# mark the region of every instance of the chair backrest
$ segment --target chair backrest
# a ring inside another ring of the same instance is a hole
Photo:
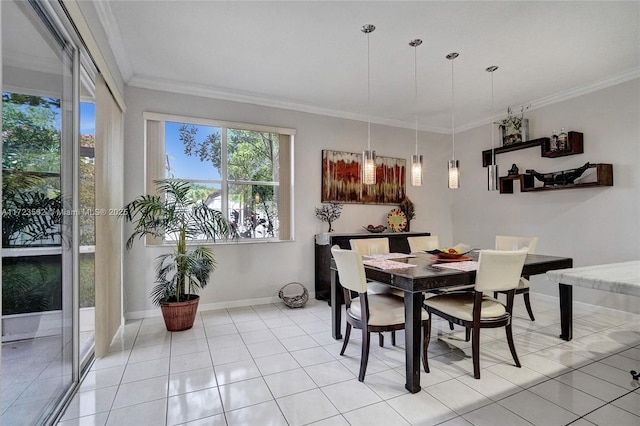
[[[476,275],[475,289],[478,291],[488,292],[509,290],[517,287],[519,283],[524,263],[529,249],[525,248],[511,251],[499,250],[481,250],[479,256],[479,263]]]
[[[517,250],[525,247],[529,248],[528,253],[533,254],[535,253],[538,241],[538,237],[527,237],[505,236],[496,236],[495,243],[495,250]]]
[[[410,247],[410,252],[413,253],[423,251],[429,251],[434,250],[439,248],[439,240],[438,236],[416,236],[412,237],[408,237],[407,240]]]
[[[351,249],[357,251],[361,255],[381,254],[385,254],[390,253],[389,242],[389,238],[364,238],[362,239],[350,239],[350,243]]]
[[[345,288],[360,293],[367,293],[367,281],[361,255],[357,251],[341,249],[338,245],[335,245],[330,249],[336,264],[341,285]]]

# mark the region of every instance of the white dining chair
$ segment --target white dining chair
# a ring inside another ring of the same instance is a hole
[[[434,296],[425,300],[425,305],[430,316],[428,322],[430,329],[432,315],[436,315],[466,328],[467,334],[472,333],[472,352],[474,375],[476,379],[480,379],[480,360],[479,356],[480,334],[480,328],[488,328],[505,327],[508,344],[516,366],[521,367],[516,351],[513,339],[511,320],[515,290],[518,284],[528,250],[528,248],[513,251],[480,250],[476,280],[473,292],[464,292],[450,293]],[[486,294],[496,291],[503,291],[507,293],[506,305]]]
[[[538,237],[528,237],[506,236],[496,236],[495,245],[496,250],[516,250],[527,247],[529,254],[535,254],[538,241]],[[535,318],[532,309],[529,292],[530,288],[529,276],[523,277],[522,276],[518,286],[516,289],[516,294],[523,294],[525,306],[531,321],[535,321]],[[497,298],[499,292],[494,293],[494,297]]]
[[[390,253],[389,239],[385,237],[379,238],[349,239],[351,249],[357,252],[362,256],[378,254],[386,254]],[[393,288],[386,284],[375,281],[368,280],[368,293],[373,294],[389,294],[398,297],[404,297],[404,292]],[[396,338],[395,331],[391,331],[391,342],[394,347],[396,344]],[[381,331],[379,334],[379,345],[384,347],[384,336]]]
[[[357,251],[362,256],[381,254],[386,254],[390,253],[389,240],[388,238],[367,238],[363,239],[349,239],[351,250]],[[403,298],[403,291],[395,289],[385,284],[374,281],[369,281],[368,289],[369,293],[377,294],[382,293],[390,293]]]
[[[361,363],[358,380],[363,382],[366,372],[370,346],[370,333],[401,330],[405,328],[404,300],[389,294],[372,294],[368,292],[368,284],[361,255],[356,250],[344,250],[335,245],[331,251],[337,267],[340,282],[344,290],[347,326],[340,355],[343,356],[349,341],[351,328],[362,329]],[[430,330],[427,326],[428,314],[426,310],[422,308],[423,346],[422,356],[424,371],[429,373],[427,350]],[[352,292],[358,293],[358,297],[352,298]]]
[[[409,237],[407,238],[410,248],[411,253],[420,255],[420,253],[437,249],[440,247],[438,236],[432,236],[423,236]],[[473,289],[473,285],[463,285],[459,286],[438,289],[430,290],[429,293],[441,294],[450,292],[463,291],[467,291]],[[454,324],[449,322],[450,330],[454,330]]]
[[[428,251],[435,250],[439,248],[439,240],[438,236],[430,235],[432,236],[420,236],[406,237],[410,248],[410,253],[418,253]]]

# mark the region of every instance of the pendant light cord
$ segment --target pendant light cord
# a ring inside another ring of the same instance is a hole
[[[455,110],[454,87],[454,61],[455,57],[451,59],[451,88],[452,110],[452,160],[455,160]]]
[[[494,76],[493,71],[490,72],[491,76],[491,112],[490,116],[493,117],[494,109]],[[495,164],[495,159],[494,140],[495,136],[494,135],[494,126],[495,128],[493,121],[491,121],[491,130],[492,130],[491,134],[492,156],[491,166]]]
[[[370,120],[371,110],[370,103],[371,105],[370,98],[370,32],[367,32],[367,108],[368,114],[367,112],[368,128],[368,151],[371,151],[370,144]]]
[[[418,156],[418,94],[417,71],[417,49],[418,43],[414,48],[414,79],[415,101],[415,155]]]

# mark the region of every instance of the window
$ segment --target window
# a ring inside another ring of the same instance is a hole
[[[210,207],[222,211],[236,229],[241,241],[272,241],[292,239],[292,166],[291,162],[294,130],[246,124],[146,113],[145,118],[147,157],[147,191],[152,192],[152,181],[162,177],[191,181],[194,185],[193,197],[201,200]]]

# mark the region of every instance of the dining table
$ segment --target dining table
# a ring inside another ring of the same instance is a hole
[[[449,287],[474,284],[476,270],[461,270],[439,267],[431,259],[419,254],[413,257],[406,255],[393,258],[393,262],[398,262],[397,268],[389,269],[365,264],[365,272],[367,279],[383,283],[404,292],[405,328],[406,389],[413,394],[421,390],[420,380],[421,350],[421,310],[423,309],[424,293],[433,290]],[[549,271],[559,269],[571,268],[573,264],[573,258],[533,254],[528,254],[523,267],[522,276],[529,276],[544,274]],[[332,258],[331,265],[331,281],[330,298],[332,326],[332,336],[336,339],[342,339],[341,329],[342,311],[341,306],[343,289],[340,284],[339,275],[335,263]],[[478,260],[479,251],[475,250],[465,255],[470,263]]]

